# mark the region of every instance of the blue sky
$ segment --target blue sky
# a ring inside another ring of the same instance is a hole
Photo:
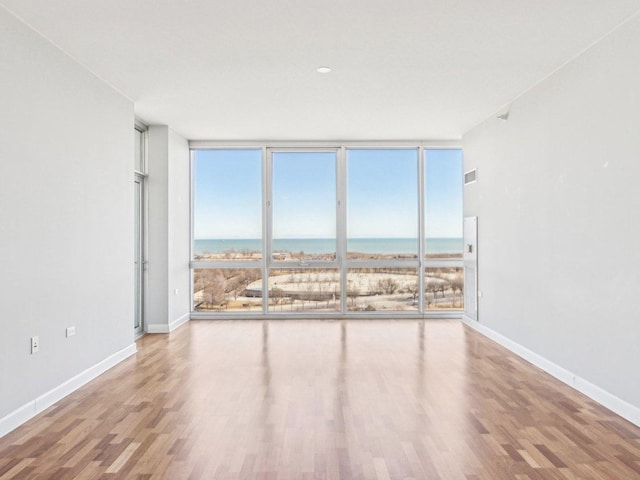
[[[335,238],[336,232],[336,157],[334,152],[320,153],[281,153],[275,152],[273,156],[273,238]]]
[[[425,170],[425,213],[426,237],[437,237],[462,238],[463,210],[463,186],[462,182],[463,174],[462,150],[425,150],[426,159]]]
[[[348,150],[347,156],[347,238],[417,238],[418,234],[418,150],[390,150]]]
[[[261,150],[202,150],[195,153],[194,168],[194,235],[196,239],[209,238],[229,239],[234,238],[262,238],[262,171]]]
[[[349,238],[397,238],[417,236],[417,150],[357,150],[347,151],[347,232]],[[202,150],[195,153],[194,206],[195,238],[260,238],[262,211],[262,162],[260,150]],[[336,167],[334,153],[273,153],[273,226],[274,238],[324,238],[336,236]],[[426,229],[428,237],[462,237],[462,154],[460,150],[426,150]]]

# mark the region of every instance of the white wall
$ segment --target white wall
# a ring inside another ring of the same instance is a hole
[[[169,197],[170,201],[168,206],[169,220],[168,244],[169,308],[169,322],[174,324],[190,314],[191,306],[190,292],[191,284],[191,272],[189,268],[190,248],[190,154],[188,141],[169,129]]]
[[[190,312],[189,230],[190,226],[190,162],[188,141],[165,126],[151,126],[148,133],[149,189],[149,243],[147,278],[146,323],[147,331],[154,333],[166,333],[187,320]]]
[[[478,215],[479,288],[483,294],[479,306],[480,322],[486,327],[583,379],[588,384],[622,400],[634,416],[640,413],[640,325],[638,298],[640,291],[640,249],[636,243],[639,235],[640,117],[640,18],[635,18],[512,104],[509,121],[490,119],[464,136],[465,170],[478,167],[478,183],[465,187],[465,216]]]
[[[169,155],[168,132],[168,126],[150,126],[148,132],[148,171],[149,175],[147,184],[148,192],[148,228],[147,277],[145,307],[145,329],[150,325],[168,325],[168,303],[167,299],[168,285],[168,238],[167,233],[169,229],[168,206],[168,163]]]
[[[133,341],[133,104],[127,100],[5,11],[0,7],[0,419],[101,361],[128,348],[131,352]],[[41,347],[38,354],[30,355],[30,336],[40,336]],[[76,337],[64,338],[67,326],[76,326]]]

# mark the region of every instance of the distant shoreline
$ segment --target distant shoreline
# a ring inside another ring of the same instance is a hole
[[[232,251],[228,251],[221,253],[203,253],[194,255],[195,260],[213,261],[224,260],[235,261],[239,260],[254,261],[258,261],[262,259],[262,252]],[[299,261],[303,260],[324,261],[331,261],[335,259],[335,253],[317,254],[307,254],[304,252],[274,252],[274,260],[281,261]],[[348,260],[405,260],[418,259],[417,255],[411,254],[375,254],[359,252],[350,252],[346,255]],[[463,253],[442,253],[432,254],[426,253],[425,259],[463,259]]]
[[[409,259],[417,257],[418,243],[417,238],[357,238],[347,240],[348,258],[360,258]],[[233,258],[260,259],[263,242],[259,239],[195,239],[194,244],[194,253],[196,257],[221,258]],[[294,256],[308,258],[315,257],[322,259],[335,256],[336,246],[336,239],[273,239],[272,248],[274,255],[286,258]],[[463,239],[452,237],[429,237],[425,242],[426,258],[449,258],[462,257],[463,245]]]

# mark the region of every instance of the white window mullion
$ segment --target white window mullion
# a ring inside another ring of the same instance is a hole
[[[195,236],[194,205],[195,204],[194,197],[194,184],[195,180],[194,169],[195,150],[190,150],[190,221],[190,263],[193,263],[195,252],[194,240]],[[194,298],[195,291],[194,286],[194,267],[190,265],[190,311],[193,312],[195,307]]]
[[[272,257],[272,243],[271,239],[272,231],[272,170],[271,151],[267,148],[263,146],[262,151],[263,185],[263,236],[262,240],[263,250],[262,266],[263,278],[262,283],[263,313],[268,313],[268,281],[269,273]]]
[[[425,209],[425,163],[426,159],[424,154],[425,150],[423,147],[419,147],[418,176],[418,186],[419,190],[418,199],[419,203],[418,207],[419,235],[418,261],[419,267],[419,312],[423,314],[425,313],[425,252],[425,245],[426,241],[425,234],[426,230]]]
[[[347,298],[346,294],[347,284],[347,255],[346,238],[347,234],[346,215],[347,204],[346,199],[346,148],[342,146],[338,152],[337,185],[338,207],[338,226],[337,230],[338,236],[337,254],[340,267],[340,283],[341,287],[340,298],[340,312],[344,314],[347,312]]]

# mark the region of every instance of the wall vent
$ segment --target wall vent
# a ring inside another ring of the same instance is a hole
[[[464,184],[467,185],[473,183],[477,181],[477,169],[472,170],[464,173]]]

